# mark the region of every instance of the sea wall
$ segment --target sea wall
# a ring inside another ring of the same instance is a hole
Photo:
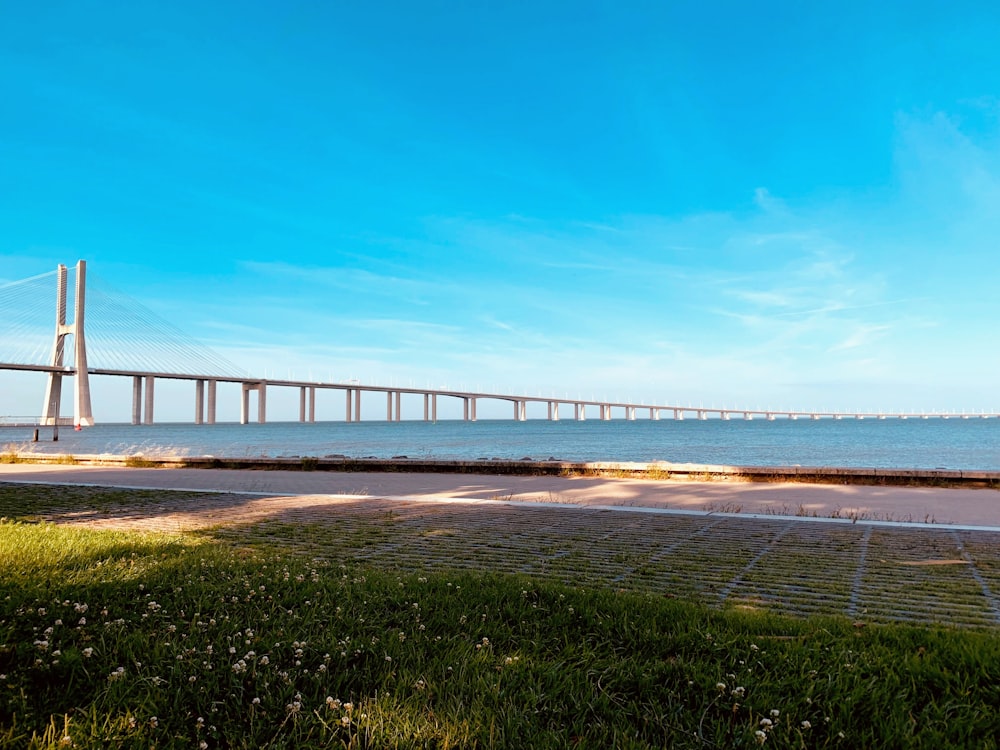
[[[182,468],[366,472],[427,473],[585,477],[604,477],[684,481],[792,482],[877,485],[1000,487],[1000,472],[958,470],[788,466],[740,466],[651,462],[573,462],[553,460],[454,460],[395,458],[305,457],[270,458],[266,457],[149,457],[138,455],[90,455],[74,456],[20,453],[15,456],[1,456],[8,462],[20,462],[155,468]]]

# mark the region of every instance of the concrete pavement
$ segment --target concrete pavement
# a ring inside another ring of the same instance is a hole
[[[124,487],[201,490],[284,495],[356,495],[377,498],[498,500],[555,503],[581,506],[644,507],[683,510],[829,518],[834,517],[908,522],[1000,527],[1000,494],[996,490],[913,487],[721,481],[702,482],[662,480],[533,476],[408,473],[276,471],[133,468],[18,463],[0,465],[0,481],[26,481],[44,483],[78,483]]]

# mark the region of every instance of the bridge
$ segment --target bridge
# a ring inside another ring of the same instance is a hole
[[[616,415],[630,421],[642,415],[657,421],[664,415],[675,420],[694,419],[792,420],[997,418],[1000,413],[907,412],[850,412],[725,408],[519,395],[461,390],[369,385],[354,381],[325,382],[253,377],[202,344],[190,338],[126,295],[103,291],[93,296],[89,311],[86,261],[80,260],[73,271],[73,322],[67,322],[70,271],[62,264],[53,272],[0,286],[0,371],[38,372],[47,374],[41,417],[0,418],[0,425],[15,423],[57,427],[61,425],[93,426],[90,377],[126,378],[131,382],[131,420],[134,425],[154,423],[156,382],[163,380],[190,381],[193,385],[193,423],[215,424],[219,383],[237,384],[241,389],[240,423],[251,422],[251,396],[256,395],[256,422],[267,422],[267,392],[277,388],[298,389],[298,421],[316,422],[316,391],[343,391],[346,422],[361,421],[362,394],[385,399],[385,420],[401,421],[404,397],[422,399],[424,421],[437,421],[438,399],[459,399],[464,421],[477,420],[477,405],[484,400],[510,402],[513,420],[526,421],[528,404],[542,404],[547,420],[587,420],[588,410],[599,420],[611,420]],[[53,293],[55,303],[52,348],[39,344],[37,317],[40,298]],[[63,380],[73,379],[73,417],[62,417]],[[135,333],[144,327],[156,334],[146,340]],[[140,344],[155,340],[152,351],[142,351]],[[96,334],[88,352],[88,331]]]

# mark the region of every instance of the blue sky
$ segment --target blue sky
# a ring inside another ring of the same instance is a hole
[[[41,5],[0,1],[0,284],[86,259],[95,282],[122,291],[254,373],[706,405],[839,409],[1000,409],[996,390],[1000,204],[1000,11],[994,3],[506,3],[79,2]]]

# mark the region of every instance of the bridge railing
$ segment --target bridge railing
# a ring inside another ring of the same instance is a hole
[[[51,426],[53,425],[43,424],[41,416],[0,415],[0,427],[34,427]],[[73,426],[73,419],[70,417],[58,417],[57,426]]]

